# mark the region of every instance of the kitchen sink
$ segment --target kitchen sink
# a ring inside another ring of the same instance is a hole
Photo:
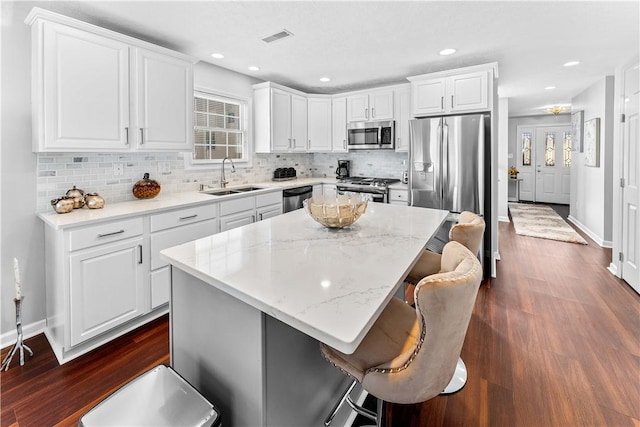
[[[216,196],[222,196],[242,193],[264,189],[264,187],[247,186],[245,187],[239,187],[226,189],[219,189],[201,191],[205,194]]]
[[[246,187],[234,188],[233,191],[240,192],[246,192],[250,191],[261,190],[265,188],[263,187],[259,187],[250,186]]]
[[[241,193],[241,191],[222,189],[218,190],[213,190],[203,191],[204,195],[205,194],[216,196],[221,196],[235,194]]]

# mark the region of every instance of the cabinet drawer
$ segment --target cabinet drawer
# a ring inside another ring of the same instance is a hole
[[[69,250],[73,251],[93,246],[116,241],[143,234],[143,218],[139,217],[120,221],[116,221],[75,230],[69,231]]]
[[[282,191],[276,191],[269,193],[256,195],[256,207],[261,207],[278,203],[282,204]]]
[[[159,252],[164,249],[204,237],[214,234],[218,232],[218,224],[217,219],[211,219],[206,221],[202,221],[172,229],[165,230],[151,234],[150,240],[151,256],[151,271],[164,266],[168,264],[160,258]]]
[[[243,211],[248,210],[254,210],[254,197],[244,197],[234,200],[224,201],[220,203],[220,215],[222,216],[232,214]]]
[[[404,190],[398,190],[390,189],[389,192],[389,200],[392,201],[401,201],[408,202],[408,191]]]
[[[216,218],[217,204],[212,204],[190,208],[176,210],[168,212],[152,215],[150,217],[150,231],[154,232],[205,220]]]

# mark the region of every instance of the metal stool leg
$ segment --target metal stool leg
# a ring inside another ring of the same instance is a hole
[[[467,379],[467,371],[466,366],[462,359],[459,357],[454,374],[451,380],[445,389],[441,394],[449,394],[454,393],[458,391],[463,388],[466,383]]]

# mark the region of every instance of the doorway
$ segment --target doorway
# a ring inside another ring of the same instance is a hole
[[[624,90],[623,102],[621,102],[621,109],[624,119],[621,124],[622,130],[621,165],[621,223],[620,230],[621,244],[619,258],[621,271],[619,276],[640,294],[639,274],[640,254],[640,206],[639,202],[640,182],[640,91],[638,84],[640,77],[640,66],[637,61],[623,70]]]
[[[572,131],[570,123],[551,125],[517,126],[517,168],[520,173],[520,200],[542,203],[570,204],[570,188],[572,148]]]

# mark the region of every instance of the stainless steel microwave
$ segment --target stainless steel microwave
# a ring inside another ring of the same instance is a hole
[[[394,149],[395,145],[395,121],[379,121],[377,122],[361,122],[349,123],[347,127],[348,139],[348,150],[366,150],[389,149]]]

